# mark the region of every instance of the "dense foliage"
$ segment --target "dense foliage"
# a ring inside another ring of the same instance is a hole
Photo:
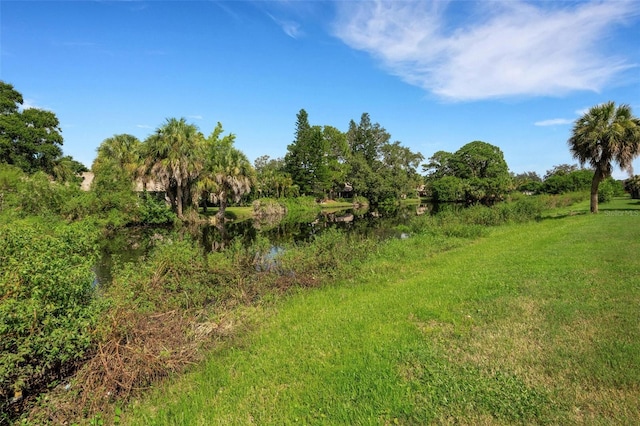
[[[485,142],[475,141],[465,145],[453,154],[442,151],[437,152],[426,166],[434,200],[441,202],[465,202],[469,204],[481,203],[489,205],[502,200],[511,189],[511,181],[509,171],[502,152],[499,148]]]
[[[61,147],[63,143],[59,121],[53,112],[36,108],[23,108],[23,96],[10,84],[0,81],[0,163],[13,165],[28,173],[41,171],[53,176],[62,181],[72,180],[78,172],[86,170],[84,166],[71,158],[63,156]]]
[[[358,124],[351,120],[346,134],[331,126],[310,126],[305,109],[298,112],[294,142],[288,146],[283,169],[291,178],[291,184],[296,187],[300,194],[315,196],[317,198],[333,198],[337,196],[363,196],[372,204],[377,205],[386,201],[397,200],[403,197],[415,197],[422,180],[416,171],[423,156],[419,153],[415,153],[403,146],[398,141],[391,143],[389,133],[378,123],[372,124],[368,113],[363,113]]]
[[[0,225],[0,341],[0,406],[4,412],[10,399],[18,400],[35,387],[48,384],[52,379],[61,377],[74,362],[82,359],[92,344],[92,334],[97,320],[98,308],[94,295],[92,268],[96,260],[96,234],[93,228],[86,225],[47,224],[34,220],[13,222],[9,225]]]

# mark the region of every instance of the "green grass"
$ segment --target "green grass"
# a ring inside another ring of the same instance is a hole
[[[618,199],[601,206],[601,215],[583,214],[491,229],[487,237],[473,241],[425,235],[384,243],[360,269],[358,274],[319,289],[301,291],[272,305],[252,310],[254,320],[262,323],[255,330],[221,344],[206,362],[127,409],[122,422],[126,424],[175,424],[186,425],[241,424],[424,424],[435,423],[486,424],[640,424],[640,283],[638,275],[640,268],[640,207],[635,200]],[[581,205],[571,211],[581,213]]]

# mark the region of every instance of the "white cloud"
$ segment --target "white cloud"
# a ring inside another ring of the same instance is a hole
[[[578,90],[598,91],[622,71],[634,66],[621,58],[605,54],[608,33],[612,26],[638,16],[640,12],[640,3],[632,1],[584,2],[579,3],[506,1],[498,2],[446,2],[441,0],[389,2],[378,1],[372,2],[338,2],[338,18],[335,23],[334,34],[352,48],[368,52],[381,61],[385,68],[409,83],[423,88],[442,98],[455,101],[465,101],[516,96],[559,95]],[[455,12],[456,19],[454,23],[449,12]]]
[[[198,120],[202,120],[203,118],[203,116],[201,115],[189,115],[188,118]]]
[[[22,104],[21,109],[24,110],[32,108],[40,109],[40,107],[36,105],[34,101],[30,99],[23,99],[23,103]]]
[[[535,122],[534,125],[537,126],[551,126],[562,125],[571,124],[575,121],[574,120],[561,118],[558,118],[554,119],[549,119]]]
[[[137,124],[136,126],[137,128],[146,129],[153,129],[153,126],[148,125],[144,124]]]

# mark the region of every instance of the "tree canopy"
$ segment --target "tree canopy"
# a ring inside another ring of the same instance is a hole
[[[53,175],[56,162],[62,155],[62,148],[63,140],[58,119],[53,112],[35,108],[22,109],[23,101],[22,95],[10,84],[0,81],[0,162],[17,166],[27,173],[34,173],[38,171],[43,171],[48,174]]]
[[[503,199],[511,187],[511,179],[508,168],[502,152],[498,147],[482,141],[474,141],[465,145],[453,154],[443,151],[436,152],[424,167],[428,172],[434,199],[440,202],[453,202],[464,201],[468,203],[477,203],[492,204]]]
[[[390,134],[378,123],[372,124],[369,114],[363,113],[358,124],[351,119],[346,133],[332,126],[311,125],[308,120],[308,115],[304,109],[297,114],[295,141],[288,146],[284,169],[302,194],[313,195],[319,198],[332,198],[335,194],[342,193],[348,186],[352,191],[351,195],[366,197],[373,205],[389,199],[397,199],[408,194],[414,194],[421,183],[421,178],[416,169],[423,158],[420,153],[415,153],[403,146],[397,141],[390,144]]]

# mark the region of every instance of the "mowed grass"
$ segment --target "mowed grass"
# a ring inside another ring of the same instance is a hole
[[[640,208],[634,200],[616,200],[609,214],[590,215],[582,214],[492,229],[486,237],[471,242],[423,235],[384,244],[354,275],[316,290],[304,290],[253,313],[260,323],[253,331],[228,341],[210,355],[207,362],[126,409],[123,424],[211,425],[222,424],[349,424],[640,424]]]

